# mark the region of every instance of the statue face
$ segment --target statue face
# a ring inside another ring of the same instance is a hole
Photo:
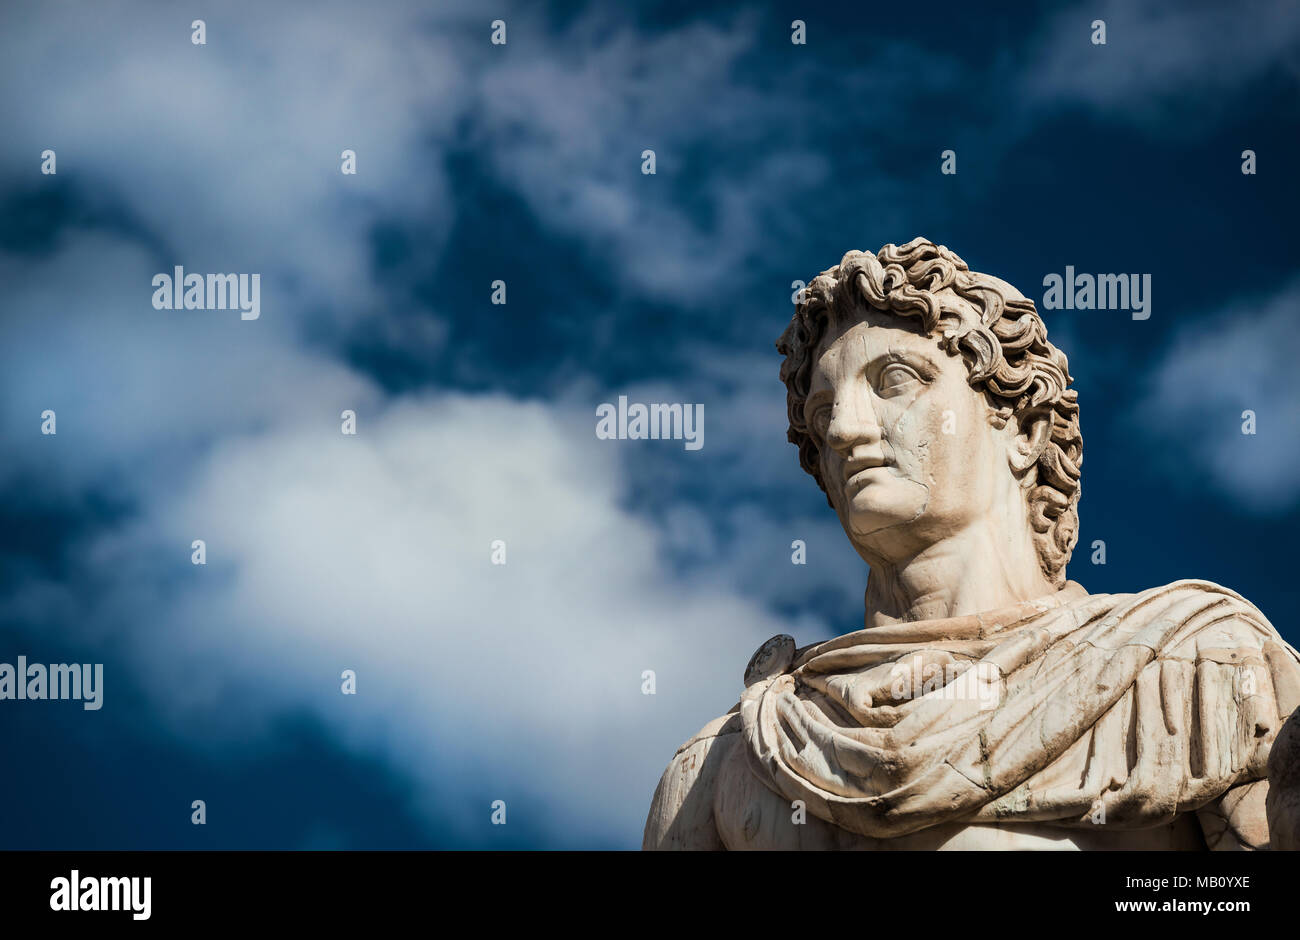
[[[998,499],[1020,498],[1008,461],[1009,432],[997,430],[988,422],[991,411],[982,394],[970,386],[964,360],[941,349],[934,338],[921,335],[915,321],[870,309],[860,312],[861,319],[830,323],[817,351],[804,415],[820,449],[822,478],[847,534],[865,559],[903,561],[980,519],[989,519]]]

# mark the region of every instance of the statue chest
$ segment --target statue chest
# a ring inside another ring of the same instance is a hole
[[[835,826],[785,799],[760,781],[749,769],[740,736],[736,736],[717,770],[713,802],[714,821],[722,842],[728,850],[787,850],[878,851],[1047,850],[1068,851],[1091,850],[1204,851],[1207,846],[1195,814],[1182,814],[1171,825],[1139,830],[1118,830],[1071,828],[1035,823],[1011,825],[970,825],[959,823],[931,827],[910,835],[888,839],[869,838]]]

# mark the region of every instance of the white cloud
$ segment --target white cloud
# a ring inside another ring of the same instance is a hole
[[[636,295],[681,301],[699,297],[701,281],[720,281],[774,232],[774,213],[790,225],[792,194],[825,178],[827,160],[791,135],[787,145],[738,153],[725,169],[702,157],[701,142],[720,140],[741,151],[799,115],[794,97],[748,86],[735,75],[738,62],[758,42],[760,22],[743,17],[724,27],[696,23],[649,37],[612,14],[590,10],[559,34],[529,11],[510,11],[510,44],[490,46],[488,22],[473,5],[386,4],[374,9],[326,0],[305,17],[292,8],[249,2],[225,4],[206,13],[208,45],[192,46],[188,21],[203,10],[172,17],[127,1],[92,8],[43,6],[38,17],[0,11],[0,77],[14,105],[9,132],[0,144],[0,175],[30,181],[45,147],[58,152],[59,176],[102,205],[124,200],[137,222],[193,269],[263,272],[267,315],[286,317],[310,308],[351,324],[381,307],[382,298],[369,276],[368,232],[378,219],[419,221],[423,256],[435,262],[447,244],[456,205],[445,161],[451,151],[483,149],[481,164],[519,194],[549,227],[573,236],[622,273],[621,281]],[[641,177],[640,153],[658,151],[659,176]],[[358,175],[339,174],[342,149],[357,151]]]
[[[1230,4],[1199,4],[1153,0],[1105,0],[1099,3],[1076,6],[1052,18],[1037,43],[1041,51],[1022,76],[1027,97],[1035,103],[1055,106],[1064,101],[1079,101],[1111,116],[1145,117],[1161,109],[1174,97],[1185,98],[1193,92],[1199,109],[1193,128],[1222,107],[1221,97],[1276,67],[1300,76],[1300,20],[1292,3],[1269,0],[1247,0]],[[1106,45],[1092,44],[1093,21],[1102,19],[1106,25]]]
[[[1134,433],[1156,443],[1174,434],[1185,444],[1174,451],[1182,456],[1189,441],[1198,471],[1247,509],[1258,512],[1283,511],[1300,502],[1300,375],[1294,366],[1300,359],[1300,336],[1295,327],[1300,304],[1300,279],[1259,301],[1242,303],[1198,321],[1196,326],[1182,329],[1170,349],[1155,366],[1148,391],[1134,412]],[[1256,412],[1256,434],[1242,434],[1243,411]],[[1173,479],[1185,477],[1188,467],[1162,459]]]
[[[737,76],[743,60],[758,48],[764,23],[748,15],[723,25],[696,23],[652,37],[593,12],[547,44],[510,57],[484,75],[477,114],[480,137],[493,166],[552,227],[588,243],[606,263],[614,265],[635,294],[698,306],[710,297],[708,291],[773,242],[774,228],[794,223],[797,194],[823,182],[831,169],[828,160],[792,131],[773,148],[773,128],[795,128],[806,115],[797,98],[780,87],[753,87]],[[642,152],[655,151],[656,175],[641,175]]]
[[[9,130],[0,143],[0,171],[11,178],[55,182],[36,173],[42,149],[58,153],[58,181],[69,182],[100,205],[123,199],[137,222],[176,253],[170,261],[198,270],[263,272],[265,316],[288,318],[287,305],[320,307],[352,319],[376,299],[368,273],[367,230],[379,214],[418,214],[429,223],[448,219],[448,186],[440,160],[428,158],[431,144],[448,141],[466,92],[455,30],[465,12],[441,12],[443,29],[432,28],[420,4],[385,4],[372,9],[344,3],[316,3],[309,16],[289,7],[247,2],[179,13],[137,3],[107,2],[88,7],[42,4],[39,15],[23,15],[12,5],[0,13],[0,78],[10,103]],[[208,45],[191,45],[189,22],[196,16],[206,16]],[[340,153],[347,147],[358,152],[358,175],[340,174]]]
[[[463,820],[465,834],[481,833],[490,800],[524,794],[546,807],[553,844],[578,845],[591,835],[634,845],[657,777],[680,741],[735,702],[746,658],[770,634],[795,631],[803,643],[826,634],[811,616],[786,624],[764,608],[775,597],[788,598],[805,571],[762,577],[769,541],[778,558],[811,526],[773,522],[743,503],[730,511],[724,558],[707,575],[683,576],[665,560],[701,529],[699,514],[679,504],[668,521],[629,512],[618,446],[596,440],[589,404],[561,390],[557,404],[450,395],[398,400],[302,337],[307,317],[320,309],[396,342],[437,349],[445,330],[394,325],[367,264],[375,221],[416,221],[436,233],[425,249],[432,264],[443,248],[453,203],[442,160],[468,117],[478,120],[496,172],[520,191],[547,224],[585,239],[640,294],[706,303],[771,233],[772,213],[826,173],[825,161],[800,145],[752,155],[737,178],[674,176],[693,138],[790,118],[789,106],[735,80],[737,60],[755,43],[756,22],[688,27],[645,44],[635,32],[582,19],[552,49],[528,42],[527,18],[512,16],[510,48],[491,49],[483,17],[471,8],[429,14],[423,5],[319,4],[308,17],[254,3],[174,16],[127,3],[88,8],[41,6],[41,17],[0,12],[0,76],[16,105],[0,153],[0,175],[32,187],[67,182],[97,206],[121,204],[173,257],[158,259],[149,238],[72,230],[49,256],[0,257],[6,307],[0,356],[0,433],[8,446],[0,477],[40,480],[30,499],[72,505],[91,488],[107,488],[139,513],[85,546],[85,582],[28,583],[5,603],[18,615],[62,613],[72,642],[132,649],[156,708],[193,747],[248,739],[273,747],[271,718],[285,710],[311,709],[362,752],[380,751],[420,782],[429,801],[449,789],[482,801],[483,816]],[[774,361],[695,363],[714,374],[706,444],[759,487],[784,486],[766,455],[774,447],[795,467]],[[263,273],[262,319],[245,323],[229,311],[153,311],[150,277],[175,262],[193,270]],[[645,195],[644,185],[706,192],[703,214],[682,209],[682,195]],[[639,151],[659,150],[660,178],[640,178]],[[358,669],[360,694],[353,700],[338,693],[341,669]],[[58,150],[57,180],[35,175],[43,148]],[[360,436],[338,434],[341,409],[359,411]],[[359,176],[340,177],[338,152],[358,150]],[[58,410],[58,437],[38,436],[40,411]],[[209,45],[190,45],[188,21],[204,14]],[[488,543],[506,539],[510,564],[490,566]],[[192,539],[208,542],[208,567],[188,565]],[[658,695],[641,695],[641,670],[657,671]],[[770,388],[758,395],[747,382],[752,367]]]
[[[0,375],[0,437],[8,445],[0,479],[23,470],[41,477],[46,499],[112,480],[122,498],[142,498],[161,488],[216,439],[272,424],[329,426],[342,407],[363,408],[382,398],[374,383],[321,354],[296,345],[293,328],[274,316],[243,322],[238,311],[154,310],[151,281],[157,267],[140,247],[108,235],[82,233],[69,238],[60,252],[40,259],[0,256],[6,307]],[[56,411],[59,434],[51,439],[40,435],[40,415],[46,408]]]
[[[703,550],[677,522],[697,512],[680,503],[669,518],[644,518],[626,510],[625,460],[641,442],[598,441],[588,394],[565,395],[555,404],[453,395],[395,400],[343,365],[296,346],[290,329],[220,311],[156,311],[149,305],[151,261],[142,250],[105,235],[82,235],[39,263],[4,262],[9,299],[0,419],[10,458],[3,469],[40,479],[33,502],[69,500],[97,484],[138,503],[139,515],[78,550],[88,580],[28,584],[7,609],[20,616],[56,610],[80,631],[78,642],[132,650],[158,715],[174,717],[174,733],[193,747],[255,738],[283,711],[307,708],[332,725],[360,754],[378,750],[420,783],[427,800],[474,787],[473,800],[527,797],[546,807],[553,845],[579,845],[592,836],[632,846],[659,773],[680,741],[735,701],[745,661],[759,642],[778,632],[795,632],[804,643],[827,634],[815,617],[783,623],[766,605],[799,590],[800,578],[823,582],[835,566],[788,567],[789,529],[740,504],[731,512],[726,550],[695,572],[674,570],[670,555]],[[766,447],[785,451],[781,385],[762,363],[714,361],[723,386],[710,393],[708,446],[722,457],[767,467]],[[339,672],[358,669],[362,694],[346,700],[339,693]],[[48,405],[60,414],[57,438],[39,435],[39,413]],[[346,406],[359,414],[359,436],[341,435],[338,414]],[[189,565],[189,545],[197,537],[208,543],[208,567]],[[499,537],[508,543],[508,565],[491,566],[488,545]],[[658,673],[658,695],[639,692],[644,668]],[[465,838],[483,836],[475,817],[463,820]],[[763,576],[774,558],[782,577]]]
[[[452,395],[397,403],[381,414],[362,414],[355,439],[331,430],[276,429],[227,441],[205,460],[189,486],[152,506],[147,516],[92,548],[95,570],[120,572],[120,587],[99,611],[122,628],[164,715],[173,715],[190,741],[246,739],[277,709],[306,706],[333,724],[359,749],[379,749],[424,785],[423,793],[468,792],[484,812],[460,823],[487,844],[488,804],[527,795],[545,807],[546,818],[528,821],[549,831],[554,845],[580,845],[593,834],[635,846],[654,785],[678,743],[737,699],[745,661],[763,639],[788,629],[755,603],[723,590],[683,585],[660,565],[657,528],[621,510],[616,458],[585,416],[564,416],[539,403]],[[188,545],[194,537],[208,541],[208,567],[189,566]],[[344,667],[358,670],[358,696],[343,698],[338,677]],[[493,538],[507,542],[507,565],[489,563]],[[645,668],[657,672],[657,696],[640,693]]]

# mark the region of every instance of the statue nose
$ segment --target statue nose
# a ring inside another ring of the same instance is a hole
[[[827,443],[842,456],[847,458],[859,444],[877,444],[881,439],[881,429],[870,403],[859,396],[835,402],[827,431]]]

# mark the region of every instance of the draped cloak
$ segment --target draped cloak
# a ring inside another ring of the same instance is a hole
[[[1203,581],[1186,580],[1134,594],[1090,595],[1074,581],[1052,596],[984,614],[871,627],[798,651],[757,653],[740,704],[744,752],[751,770],[770,788],[841,828],[869,837],[897,837],[945,823],[1036,823],[1143,828],[1166,824],[1242,784],[1267,778],[1268,749],[1286,717],[1300,704],[1300,657],[1253,604],[1228,589]]]

